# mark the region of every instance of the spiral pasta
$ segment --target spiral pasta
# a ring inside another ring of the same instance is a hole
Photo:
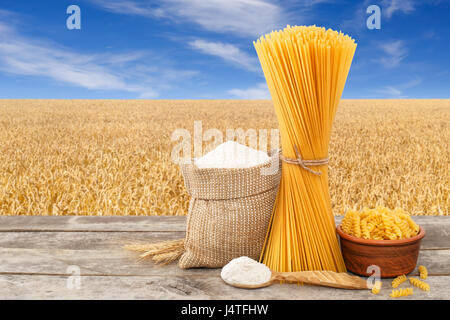
[[[374,294],[378,294],[379,293],[381,289],[382,283],[381,281],[376,281],[372,288],[371,292]]]
[[[356,237],[361,237],[361,227],[360,220],[361,222],[360,216],[356,215],[354,215],[353,218],[353,225],[352,229],[353,233]]]
[[[396,240],[409,238],[417,235],[419,231],[419,227],[406,212],[399,208],[392,210],[379,206],[373,209],[365,208],[360,211],[348,210],[342,221],[341,226],[342,231],[350,235],[360,238],[378,240]]]
[[[429,284],[425,282],[420,280],[421,279],[410,277],[412,278],[409,278],[410,283],[414,286],[419,288],[420,289],[425,291],[429,291],[430,289],[430,288]]]
[[[413,294],[413,288],[404,288],[406,289],[402,289],[392,290],[392,293],[390,295],[391,297],[396,298],[401,297],[408,296]]]
[[[352,212],[349,212],[342,221],[341,226],[342,230],[346,233],[350,233],[353,222],[351,215],[352,215]]]
[[[402,275],[397,277],[392,281],[392,287],[395,288],[396,288],[401,284],[406,281],[407,281],[407,279],[406,275]]]
[[[426,267],[422,265],[421,264],[418,268],[419,273],[419,277],[424,280],[427,279],[428,275],[428,271]]]

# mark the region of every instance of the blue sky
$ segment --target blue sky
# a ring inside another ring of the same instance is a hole
[[[450,98],[450,1],[428,0],[335,1],[318,0],[296,1],[242,0],[171,0],[159,1],[137,0],[80,0],[76,1],[48,0],[32,1],[2,0],[0,4],[0,98],[116,99],[266,99],[270,97],[252,42],[262,34],[288,25],[318,25],[341,30],[356,39],[358,46],[342,98]],[[369,30],[366,26],[366,8],[373,4],[381,6],[381,30]],[[66,28],[67,7],[74,4],[81,8],[81,30],[70,30]]]

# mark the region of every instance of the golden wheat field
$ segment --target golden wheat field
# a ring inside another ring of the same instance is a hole
[[[177,166],[171,159],[171,151],[177,142],[171,141],[171,133],[178,128],[183,128],[193,132],[195,120],[201,120],[203,129],[216,128],[224,132],[228,129],[265,129],[278,128],[271,101],[190,100],[0,100],[0,215],[182,215],[187,213],[189,197],[184,188],[183,181]],[[449,215],[449,182],[450,100],[342,100],[335,120],[330,149],[330,188],[334,214],[343,214],[347,208],[359,209],[379,205],[403,208],[412,214]]]

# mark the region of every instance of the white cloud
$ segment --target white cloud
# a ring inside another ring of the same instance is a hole
[[[208,30],[223,32],[229,32],[240,33],[251,36],[258,36],[274,28],[280,27],[283,19],[282,9],[278,6],[263,0],[229,0],[225,1],[221,0],[169,0],[169,7],[177,15],[193,21]]]
[[[258,71],[260,70],[258,61],[255,57],[250,55],[242,50],[236,46],[231,44],[219,42],[213,42],[200,39],[197,39],[188,43],[193,48],[202,52],[206,54],[219,57],[230,63],[244,68],[251,71]]]
[[[417,76],[416,77],[403,84],[402,87],[405,88],[405,89],[414,87],[422,83],[422,78],[421,78]]]
[[[303,0],[302,2],[303,6],[308,7],[308,6],[312,6],[317,4],[328,3],[332,3],[336,1],[334,0]]]
[[[119,13],[138,15],[145,16],[153,16],[157,17],[165,14],[163,10],[149,6],[139,2],[122,0],[93,0],[91,1],[109,11]]]
[[[403,92],[399,89],[395,87],[391,86],[386,86],[378,91],[379,93],[393,97],[399,97],[399,98],[403,96]]]
[[[356,8],[355,12],[346,19],[341,22],[339,26],[339,29],[344,30],[347,32],[351,31],[357,33],[358,33],[366,28],[366,22],[367,16],[366,11],[367,5],[368,7],[369,0],[365,0],[363,4],[356,6]]]
[[[232,89],[228,91],[228,93],[240,99],[249,99],[253,100],[260,99],[269,99],[271,98],[266,83],[260,83],[255,86],[256,87],[252,87],[245,89]]]
[[[386,86],[380,89],[376,90],[377,93],[387,97],[393,98],[404,99],[409,97],[404,93],[405,89],[409,89],[415,87],[420,84],[422,81],[421,77],[415,76],[416,77],[404,83],[397,84],[396,86]]]
[[[167,65],[163,67],[161,62],[155,56],[149,57],[148,52],[140,52],[88,54],[80,53],[47,41],[33,39],[22,35],[10,24],[0,22],[0,71],[5,73],[45,77],[61,83],[64,83],[92,90],[116,90],[134,93],[140,98],[154,98],[158,96],[158,91],[169,86],[173,79],[185,79],[193,76],[196,72],[190,71],[176,70]],[[153,63],[159,67],[146,68],[146,63]]]
[[[68,51],[36,43],[29,42],[30,40],[3,33],[0,39],[0,69],[6,72],[25,75],[39,75],[49,77],[61,81],[81,86],[90,89],[121,89],[128,90],[126,83],[103,67],[91,61],[91,57],[80,55],[76,55]]]
[[[240,35],[256,37],[273,29],[283,27],[286,22],[285,14],[280,6],[265,0],[172,0],[160,1],[156,5],[154,1],[136,0],[91,0],[96,4],[111,12],[144,16],[153,18],[158,17],[162,17],[170,19],[174,21],[183,21],[192,22],[202,27],[207,30],[217,32],[229,32]],[[301,17],[297,17],[298,21],[301,21]]]
[[[382,3],[382,11],[383,15],[387,18],[391,18],[394,13],[398,11],[404,13],[404,14],[408,14],[414,11],[415,10],[415,6],[414,1],[410,0],[383,0]]]
[[[408,50],[405,44],[402,40],[395,40],[393,41],[388,41],[380,44],[379,47],[385,55],[379,59],[375,59],[374,61],[380,63],[384,66],[388,68],[392,68],[397,66],[408,54]]]

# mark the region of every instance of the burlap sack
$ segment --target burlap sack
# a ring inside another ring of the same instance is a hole
[[[259,259],[272,211],[277,192],[281,174],[279,152],[271,152],[270,162],[250,168],[226,169],[201,169],[192,164],[181,165],[181,170],[183,175],[186,188],[191,197],[187,221],[187,230],[184,245],[184,252],[179,261],[179,268],[205,267],[214,268],[223,266],[235,257],[247,256],[256,260]]]

